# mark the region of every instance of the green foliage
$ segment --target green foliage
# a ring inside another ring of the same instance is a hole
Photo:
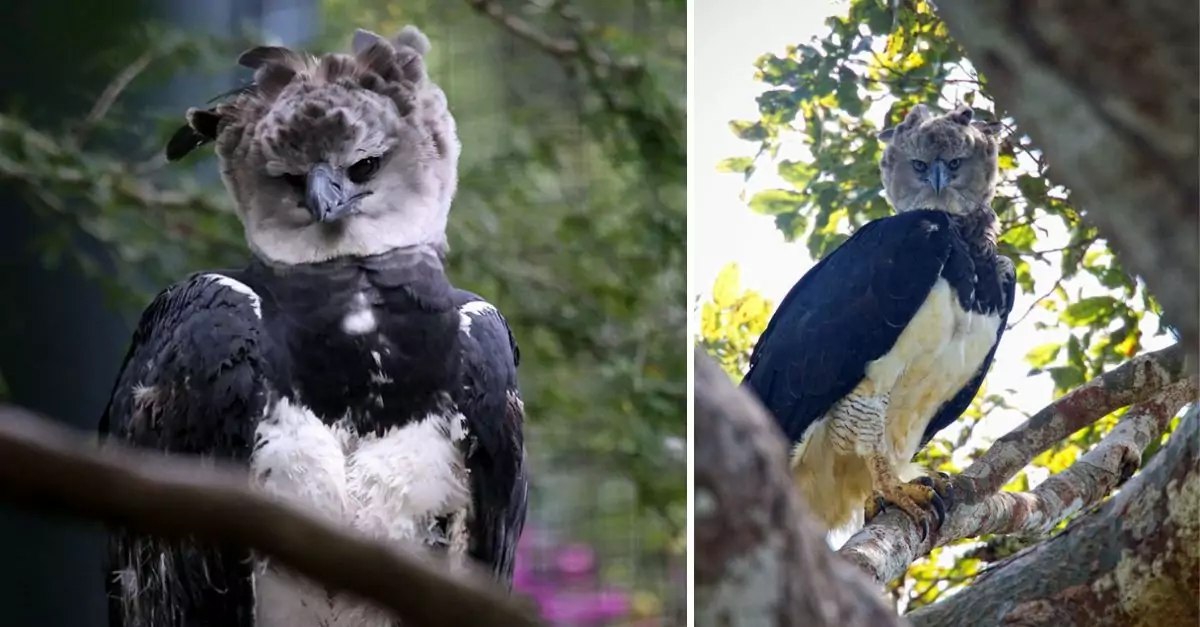
[[[1082,222],[1069,190],[1056,183],[1040,152],[1004,110],[996,110],[985,77],[979,75],[925,0],[895,4],[881,0],[850,0],[842,13],[826,20],[827,32],[810,42],[788,47],[783,54],[766,53],[756,61],[756,79],[762,83],[757,119],[731,121],[730,132],[755,146],[750,154],[729,157],[719,164],[720,171],[741,174],[746,181],[772,168],[782,181],[780,187],[761,190],[748,199],[749,210],[770,217],[788,241],[803,242],[814,260],[824,256],[863,223],[890,214],[877,167],[882,147],[875,134],[899,121],[918,102],[945,110],[962,101],[973,106],[979,118],[1003,121],[1007,129],[1000,151],[1001,184],[994,208],[1000,220],[999,248],[1015,262],[1020,293],[1037,297],[1030,311],[1014,310],[1009,326],[1020,324],[1031,310],[1049,312],[1055,322],[1034,322],[1035,329],[1054,329],[1060,337],[1027,353],[1031,376],[1048,374],[1058,396],[1143,350],[1139,323],[1158,307],[1139,281],[1126,273],[1095,230]],[[984,538],[946,547],[913,565],[906,577],[891,588],[899,607],[913,610],[972,580],[982,562],[963,550],[993,541]],[[982,390],[955,430],[949,430],[919,453],[917,461],[948,472],[958,471],[988,445],[972,438],[974,428],[987,413],[1006,406],[1004,396]],[[697,340],[733,374],[743,369],[750,345],[732,343],[728,338],[743,338],[716,315],[726,309],[715,301],[702,304],[702,325]],[[1110,430],[1119,412],[1080,432],[1039,457],[1031,467],[1041,474],[1063,470]],[[1046,268],[1057,278],[1047,292],[1038,294],[1033,269]],[[760,312],[761,318],[739,319],[741,329],[764,328],[770,313]],[[1004,489],[1025,490],[1032,484],[1028,472],[1023,472]],[[800,147],[802,155],[794,160],[780,159],[780,148],[786,144],[794,155]],[[737,294],[718,293],[725,304],[739,301]]]
[[[713,285],[712,300],[702,305],[700,323],[700,345],[714,357],[735,382],[739,381],[748,367],[749,355],[756,341],[765,329],[772,310],[772,304],[755,290],[741,290],[740,270],[737,264],[728,264],[720,272]]]

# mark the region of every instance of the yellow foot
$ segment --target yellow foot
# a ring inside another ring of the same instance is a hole
[[[952,502],[953,490],[949,476],[940,472],[935,475],[921,477],[909,483],[893,484],[885,484],[876,488],[865,504],[865,522],[869,522],[890,506],[898,507],[922,529],[922,539],[928,537],[931,528],[936,531],[944,522],[946,512]]]

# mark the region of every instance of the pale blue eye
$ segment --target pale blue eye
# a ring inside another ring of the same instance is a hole
[[[912,160],[911,162],[912,166],[916,172],[921,173],[926,172],[928,165],[924,161],[918,160]]]

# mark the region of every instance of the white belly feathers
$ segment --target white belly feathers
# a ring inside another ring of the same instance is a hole
[[[938,279],[928,298],[902,333],[889,353],[869,364],[866,371],[867,379],[873,382],[877,392],[889,394],[886,437],[890,439],[889,450],[898,457],[892,460],[895,465],[906,464],[916,452],[923,432],[940,407],[973,378],[996,340],[1000,317],[996,314],[988,315],[965,311],[961,306],[954,292],[944,279]]]
[[[358,434],[348,419],[328,426],[303,405],[283,398],[267,408],[255,431],[255,448],[249,460],[253,487],[335,524],[349,528],[368,537],[391,543],[447,545],[449,554],[460,555],[467,549],[466,520],[471,502],[468,475],[460,445],[467,432],[462,413],[433,414],[381,434]],[[262,558],[254,565],[255,627],[394,627],[393,619],[356,599],[328,595],[323,589]],[[376,319],[364,296],[357,296],[342,322],[344,332],[359,335],[375,330]],[[262,318],[261,299],[251,288],[229,277],[209,273],[208,278],[247,298],[257,317]],[[469,333],[470,316],[486,313],[486,307],[473,303],[460,312],[463,332]],[[378,386],[391,382],[382,372],[371,375]],[[451,517],[444,530],[437,526],[437,517]],[[379,367],[380,354],[372,355]]]
[[[387,431],[381,436],[355,434],[347,420],[328,427],[307,409],[283,399],[270,408],[256,431],[258,445],[251,459],[252,477],[257,488],[337,524],[347,526],[372,538],[399,543],[438,543],[463,544],[454,538],[443,538],[435,524],[437,517],[464,513],[470,504],[469,484],[463,458],[457,444],[464,436],[464,417],[457,413],[446,416],[430,415],[419,421]],[[391,627],[390,618],[351,599],[329,598],[324,590],[262,561],[255,568],[257,627]]]

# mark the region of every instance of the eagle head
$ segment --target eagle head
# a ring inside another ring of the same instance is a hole
[[[990,209],[998,178],[998,133],[1001,125],[974,120],[973,110],[965,104],[944,115],[934,115],[924,104],[917,104],[899,125],[880,131],[878,136],[886,145],[879,165],[886,195],[898,212],[919,209],[934,209],[961,215]]]
[[[313,263],[344,256],[369,256],[408,246],[431,246],[444,251],[446,222],[456,186],[459,149],[456,126],[441,89],[427,77],[424,58],[431,44],[417,28],[408,26],[390,40],[362,29],[355,32],[351,53],[331,53],[315,58],[280,46],[260,46],[244,52],[237,62],[255,70],[254,83],[230,101],[209,109],[189,109],[187,122],[168,146],[168,159],[176,159],[203,143],[214,140],[223,182],[233,197],[251,249],[264,260],[284,264]]]

